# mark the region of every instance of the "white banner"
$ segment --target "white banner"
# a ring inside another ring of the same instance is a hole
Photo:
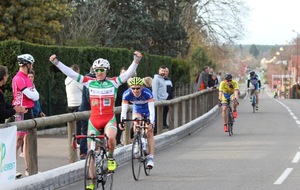
[[[14,181],[15,180],[16,168],[16,144],[17,126],[13,126],[8,128],[0,129],[0,185],[6,183],[10,181]]]

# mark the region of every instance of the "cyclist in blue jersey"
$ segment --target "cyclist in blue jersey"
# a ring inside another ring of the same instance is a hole
[[[251,83],[252,90],[253,89],[252,93],[254,93],[255,93],[256,97],[256,110],[258,110],[259,106],[258,108],[259,98],[259,90],[261,87],[261,81],[259,75],[254,72],[256,71],[251,71],[249,77],[248,76],[247,88],[249,89]],[[250,95],[250,99],[252,98],[252,94]]]
[[[155,121],[154,101],[152,92],[147,88],[143,87],[143,83],[141,78],[139,77],[133,77],[128,80],[128,84],[129,88],[123,93],[122,102],[122,106],[121,117],[122,119],[126,119],[127,112],[129,103],[130,101],[133,105],[132,116],[133,119],[137,118],[142,119],[142,115],[145,114],[145,115],[150,121],[148,125],[148,128],[146,133],[148,142],[148,152],[149,154],[147,158],[147,167],[151,169],[154,167],[154,153],[155,143],[153,135]]]

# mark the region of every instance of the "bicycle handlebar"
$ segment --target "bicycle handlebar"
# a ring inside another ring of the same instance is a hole
[[[108,141],[108,138],[106,134],[96,135],[98,136],[94,135],[79,135],[73,134],[72,136],[73,138],[72,145],[75,150],[77,147],[77,145],[76,140],[79,139],[85,138],[89,138],[93,140],[98,139],[102,139],[106,138]]]

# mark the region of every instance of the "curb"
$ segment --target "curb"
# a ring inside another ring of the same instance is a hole
[[[59,188],[83,179],[85,159],[77,162],[60,167],[41,173],[24,178],[19,179],[11,183],[2,184],[1,189],[10,190],[10,189],[19,190],[27,190],[36,189],[51,190]],[[217,106],[211,109],[211,110],[200,117],[192,121],[177,128],[159,135],[155,136],[155,150],[157,151],[162,149],[167,146],[176,142],[194,133],[209,124],[219,114],[221,109]],[[115,158],[119,166],[131,159],[131,146],[130,144],[115,150]]]

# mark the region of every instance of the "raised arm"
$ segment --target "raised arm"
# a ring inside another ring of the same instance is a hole
[[[140,52],[136,51],[134,53],[134,59],[132,63],[126,71],[127,72],[122,73],[119,77],[122,83],[124,83],[134,74],[136,70],[140,60],[141,60],[142,56],[142,54]]]

